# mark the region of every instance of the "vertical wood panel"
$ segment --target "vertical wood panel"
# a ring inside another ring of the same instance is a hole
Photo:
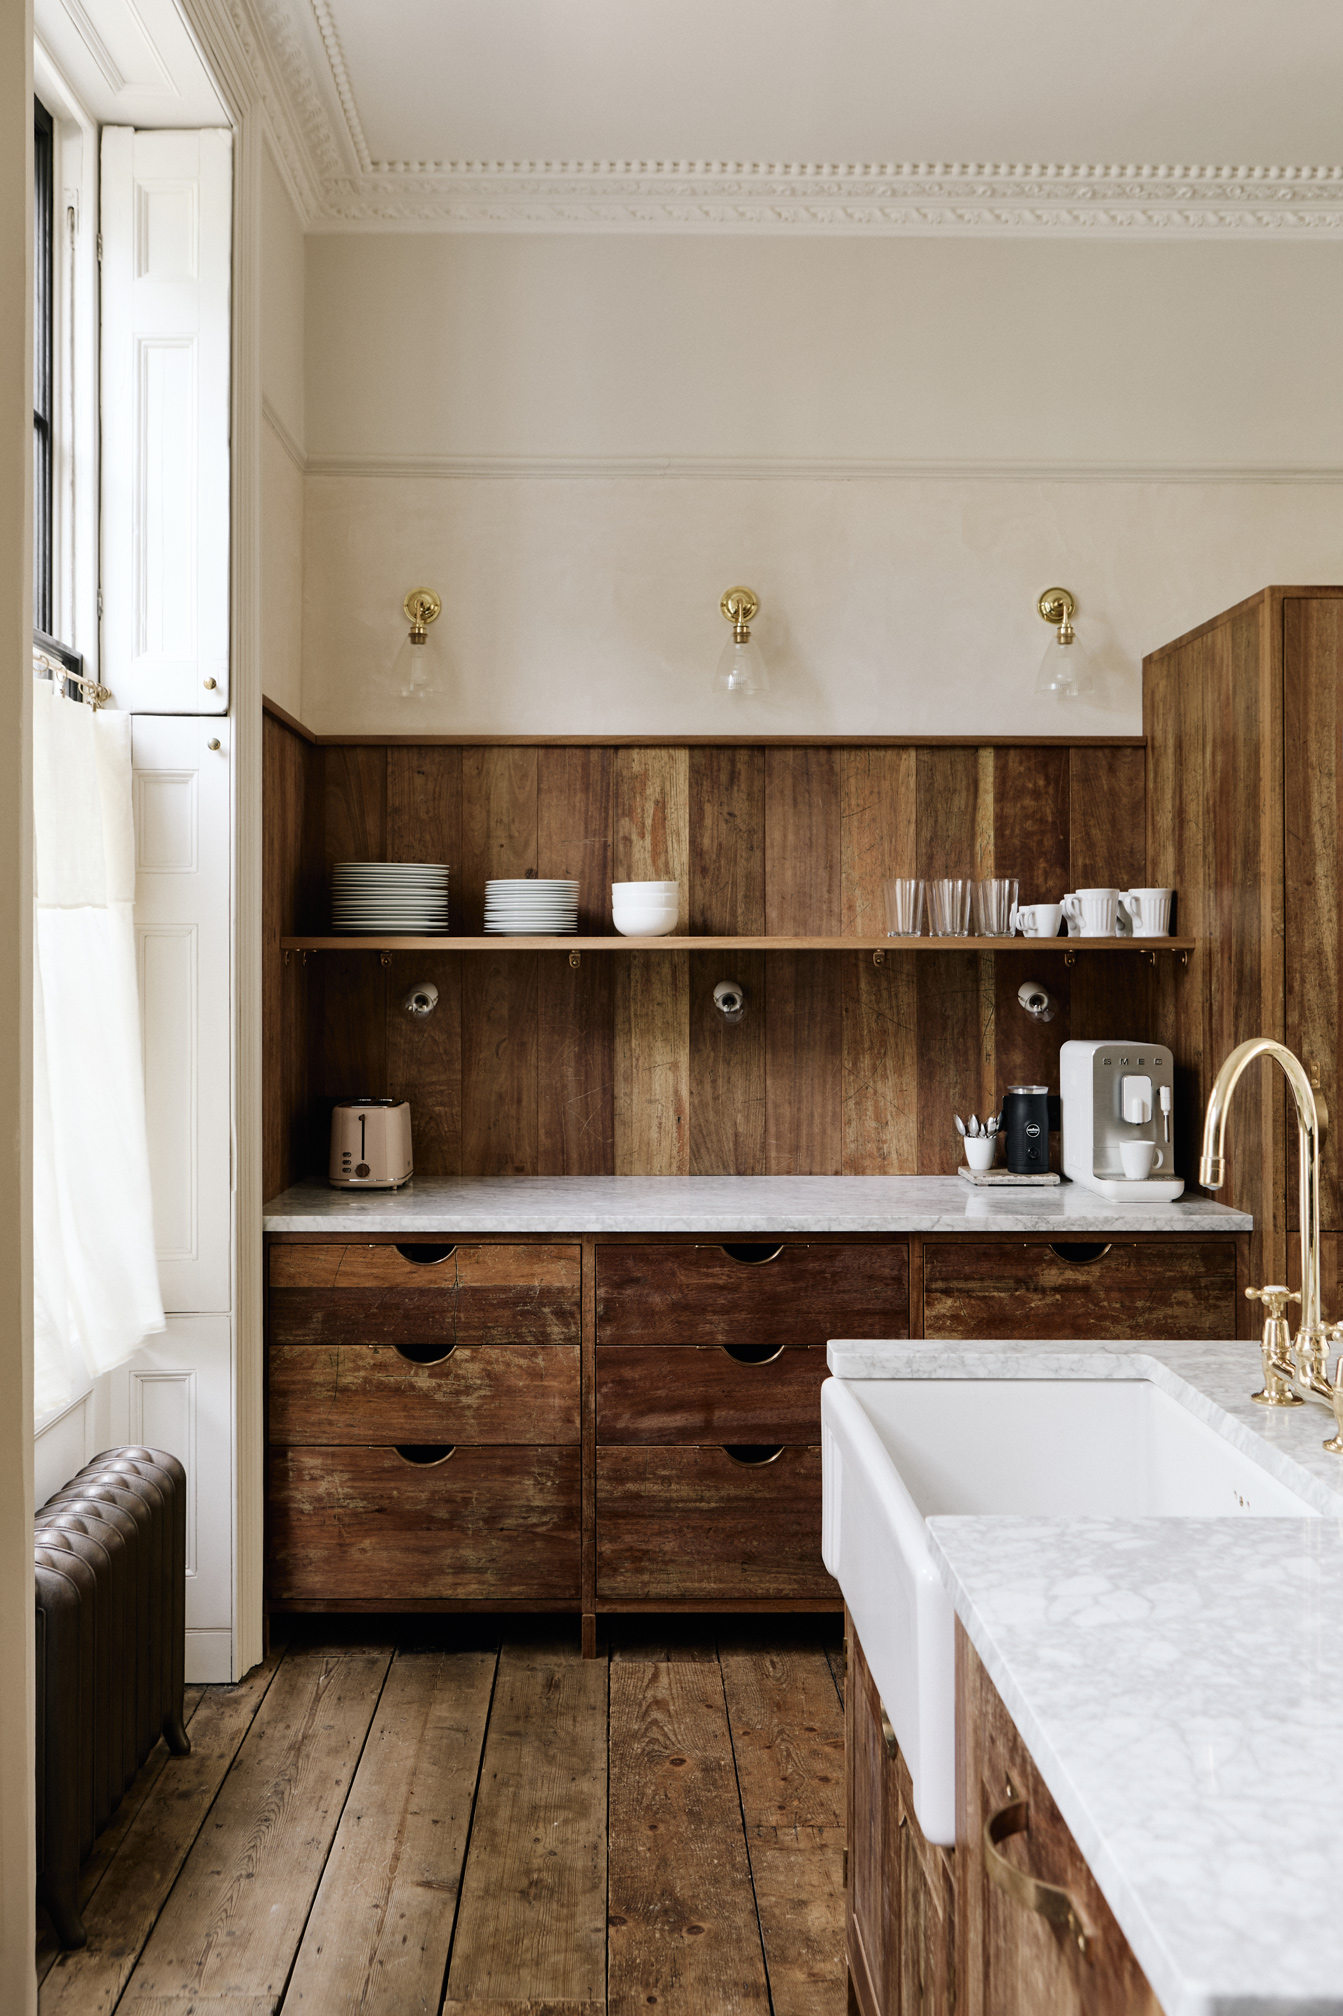
[[[462,1173],[462,1108],[461,999],[463,954],[437,952],[393,954],[386,975],[387,1027],[387,1095],[411,1103],[415,1174],[420,1177],[451,1178]],[[403,1004],[412,986],[428,981],[439,988],[439,1002],[430,1016],[421,1019],[408,1013]]]
[[[978,750],[971,748],[919,747],[916,751],[916,840],[918,863],[915,872],[926,877],[960,876],[974,878],[980,861],[979,828],[980,769]]]
[[[842,969],[843,1005],[843,1122],[842,1167],[845,1174],[914,1174],[918,1171],[916,1029],[916,955],[891,951],[879,969],[865,952],[844,955]]]
[[[319,906],[322,880],[321,752],[268,715],[263,718],[263,1193],[269,1199],[308,1171],[311,1114],[308,970],[299,955],[280,952],[279,937],[299,932],[312,916],[326,920]]]
[[[689,1166],[691,1175],[725,1174],[758,1175],[766,1171],[766,955],[759,952],[689,954],[689,1017],[690,1133]],[[714,1003],[713,988],[720,979],[736,979],[745,990],[746,1011],[740,1022],[728,1023]]]
[[[323,752],[325,791],[325,858],[327,870],[337,860],[382,860],[386,854],[386,815],[387,751],[381,746],[327,747]]]
[[[1323,1094],[1333,1116],[1343,1115],[1343,1017],[1339,1016],[1343,968],[1340,958],[1340,861],[1343,857],[1343,782],[1340,778],[1340,676],[1343,672],[1343,600],[1293,597],[1284,600],[1285,747],[1292,767],[1285,796],[1286,853],[1285,918],[1286,968],[1285,1041],[1309,1067],[1319,1067]],[[1321,1153],[1321,1210],[1325,1227],[1343,1226],[1343,1179],[1336,1123],[1325,1130]],[[1325,1303],[1331,1314],[1338,1309],[1332,1298]]]
[[[953,1125],[953,1111],[967,1119],[973,1110],[983,1117],[982,1010],[979,955],[969,952],[915,957],[917,1013],[918,1172],[924,1174],[953,1174],[959,1163],[959,1141]]]
[[[766,1096],[765,1170],[772,1175],[841,1173],[843,1162],[842,979],[840,959],[834,954],[777,952],[769,954],[767,977]]]
[[[842,927],[840,897],[842,844],[841,751],[826,748],[770,747],[765,755],[765,931],[777,935],[821,935],[838,933]]]
[[[652,955],[637,954],[611,955],[615,960],[615,1100],[614,1123],[615,1168],[618,1174],[689,1174],[689,958],[685,952]]]
[[[1002,748],[994,750],[994,874],[1016,878],[1022,903],[1057,901],[1077,884],[1069,881],[1070,851],[1071,750],[1055,748]],[[1057,1090],[1059,1049],[1070,1033],[1068,971],[1056,956],[1034,965],[1020,958],[993,958],[993,1084],[985,1090],[985,1105],[996,1111],[1011,1083],[1046,1083]],[[1046,1025],[1028,1016],[1017,998],[1021,983],[1038,978],[1060,1004],[1054,1020]]]
[[[517,878],[538,874],[537,789],[537,749],[516,747],[472,748],[462,750],[462,869],[458,928],[468,935],[478,934],[483,927],[484,892],[487,880]]]
[[[684,747],[622,748],[614,753],[614,851],[613,880],[674,880],[680,883],[681,908],[676,929],[684,934],[689,924],[689,774],[688,751]]]
[[[472,1176],[525,1175],[536,1173],[538,1152],[538,953],[512,952],[464,955],[462,981],[462,1174]]]
[[[571,878],[578,882],[578,931],[582,934],[600,934],[610,930],[613,835],[613,751],[605,748],[546,748],[537,751],[537,870],[542,878]]]
[[[328,1109],[331,1101],[366,1096],[382,1096],[387,1074],[386,1009],[386,972],[376,955],[354,951],[347,953],[324,953],[309,962],[310,986],[316,1021],[320,1029],[321,1095]],[[327,1142],[319,1141],[324,1165]]]
[[[538,993],[538,1175],[599,1175],[615,1173],[614,1118],[615,1072],[614,1041],[615,962],[610,955],[584,956],[578,969],[572,968],[565,952],[539,954]]]
[[[885,931],[884,883],[890,878],[921,875],[917,846],[915,777],[917,756],[915,748],[877,749],[858,747],[841,751],[841,929],[846,935],[867,936]]]
[[[1058,893],[1083,887],[1147,887],[1145,753],[1142,749],[1074,747],[1070,752],[1070,865]],[[1041,895],[1037,900],[1059,900]]]
[[[689,837],[690,892],[688,926],[690,932],[717,935],[753,935],[765,932],[765,752],[759,748],[694,748],[689,751],[689,804],[693,809]]]
[[[387,774],[386,857],[390,861],[440,862],[450,868],[450,912],[459,929],[460,900],[456,886],[462,867],[462,753],[460,748],[391,746],[386,750]]]

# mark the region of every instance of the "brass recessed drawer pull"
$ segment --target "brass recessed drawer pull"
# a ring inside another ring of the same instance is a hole
[[[775,1346],[767,1344],[724,1344],[719,1347],[738,1364],[756,1366],[772,1363],[781,1356],[785,1348],[782,1344]]]
[[[742,1444],[738,1445],[723,1445],[724,1453],[735,1463],[749,1467],[762,1467],[771,1463],[781,1456],[786,1445],[767,1445]]]
[[[720,1249],[725,1255],[739,1264],[756,1266],[765,1264],[777,1258],[784,1250],[784,1242],[736,1242],[722,1244]]]
[[[432,1365],[444,1362],[454,1354],[458,1347],[456,1342],[431,1341],[422,1343],[396,1343],[392,1348],[407,1361],[421,1365]]]
[[[455,1445],[429,1444],[395,1445],[395,1453],[402,1462],[418,1467],[434,1466],[447,1460],[455,1453]]]
[[[1092,1935],[1074,1899],[1065,1888],[1042,1881],[1019,1868],[999,1852],[998,1844],[1013,1835],[1029,1832],[1029,1806],[1026,1800],[1017,1798],[987,1818],[982,1835],[988,1879],[1021,1907],[1042,1916],[1069,1934],[1085,1956]]]
[[[445,1244],[421,1242],[417,1243],[397,1244],[396,1251],[408,1262],[418,1265],[439,1265],[456,1252],[456,1243]]]
[[[1050,1251],[1059,1259],[1070,1265],[1079,1266],[1096,1264],[1110,1252],[1112,1242],[1097,1242],[1074,1241],[1070,1242],[1050,1242]]]

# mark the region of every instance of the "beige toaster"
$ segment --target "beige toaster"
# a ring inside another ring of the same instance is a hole
[[[362,1098],[336,1103],[332,1113],[329,1172],[330,1184],[342,1187],[396,1188],[411,1178],[413,1168],[410,1104],[388,1098]]]

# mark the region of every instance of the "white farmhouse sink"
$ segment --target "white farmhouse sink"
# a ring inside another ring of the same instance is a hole
[[[912,1778],[916,1814],[928,1839],[947,1846],[955,1840],[954,1767],[954,1612],[930,1552],[925,1520],[933,1515],[1318,1516],[1311,1507],[1150,1380],[846,1378],[835,1376],[822,1386],[823,1558],[838,1581]]]

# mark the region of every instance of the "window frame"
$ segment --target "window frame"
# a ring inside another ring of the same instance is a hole
[[[49,633],[54,629],[54,473],[56,450],[55,314],[55,118],[36,94],[34,104],[34,349],[33,353],[34,461],[33,538],[33,622],[36,629]]]

